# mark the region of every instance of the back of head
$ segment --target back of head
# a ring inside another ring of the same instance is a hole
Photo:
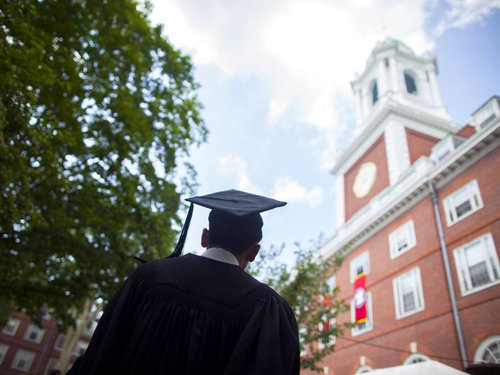
[[[259,242],[262,238],[262,230],[263,222],[260,213],[254,213],[242,216],[237,216],[224,211],[214,209],[210,212],[209,219],[209,242],[211,246],[217,245],[236,254],[242,253],[250,246]]]

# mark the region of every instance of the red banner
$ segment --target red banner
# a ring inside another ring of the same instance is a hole
[[[367,301],[367,293],[365,283],[366,285],[366,276],[364,273],[360,273],[356,278],[354,284],[354,294],[355,316],[355,323],[359,324],[363,323],[367,321],[367,311],[366,307]]]

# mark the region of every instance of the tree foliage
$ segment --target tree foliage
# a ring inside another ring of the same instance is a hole
[[[130,255],[140,255],[152,259],[166,256],[173,246],[176,234],[180,194],[191,190],[195,182],[195,174],[187,158],[190,146],[205,141],[207,131],[199,113],[201,106],[196,95],[197,88],[190,58],[174,48],[162,34],[162,27],[151,25],[148,19],[149,6],[132,0],[3,0],[0,9],[0,230],[0,322],[13,309],[24,309],[34,317],[43,305],[53,308],[59,316],[71,322],[70,307],[81,306],[86,299],[108,298],[134,266]]]
[[[345,301],[337,299],[339,288],[331,285],[330,280],[342,263],[342,253],[325,259],[320,256],[317,251],[322,241],[320,237],[317,241],[312,241],[307,248],[302,247],[300,243],[296,243],[295,255],[296,259],[295,264],[290,268],[282,261],[278,261],[285,247],[278,248],[273,246],[263,250],[256,262],[252,263],[249,271],[261,280],[271,286],[283,297],[287,300],[294,311],[299,328],[299,336],[301,348],[301,368],[319,372],[321,360],[335,349],[335,337],[341,335],[344,330],[351,327],[351,323],[335,324],[337,314],[348,311],[348,306]]]

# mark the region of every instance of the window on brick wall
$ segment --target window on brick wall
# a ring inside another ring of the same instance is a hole
[[[59,334],[56,340],[54,347],[57,350],[62,350],[64,343],[65,339],[65,335],[61,334]]]
[[[369,253],[370,252],[366,251],[365,252],[361,254],[355,258],[350,262],[350,282],[353,283],[356,278],[356,276],[362,273],[366,275],[370,273],[369,260]]]
[[[84,354],[88,346],[88,342],[82,341],[78,341],[78,342],[74,349],[73,353],[78,356],[80,356]]]
[[[483,207],[483,205],[477,181],[473,180],[468,183],[444,199],[443,202],[447,225],[450,226],[472,214]]]
[[[474,357],[474,362],[481,363],[500,364],[500,336],[498,335],[489,337],[480,344],[476,350]]]
[[[20,324],[20,320],[15,318],[9,318],[7,322],[2,331],[4,334],[12,336],[15,335]]]
[[[417,267],[397,277],[393,280],[394,300],[395,301],[396,319],[400,319],[418,312],[424,310],[424,303],[420,273],[419,267]]]
[[[372,301],[372,300],[370,291],[367,294],[367,319],[365,322],[358,324],[355,323],[355,311],[354,298],[350,304],[351,318],[351,322],[355,324],[351,331],[352,336],[356,336],[364,333],[373,329],[373,324]]]
[[[26,350],[20,349],[17,352],[15,357],[13,361],[12,360],[11,368],[22,371],[27,372],[28,372],[35,356],[35,353]]]
[[[394,258],[402,254],[408,250],[416,246],[415,232],[414,228],[414,224],[412,220],[410,220],[398,228],[389,235],[389,239],[390,249],[391,258]]]
[[[1,343],[0,344],[0,365],[1,365],[4,359],[9,348],[9,346],[5,344]]]
[[[30,324],[26,330],[24,335],[24,339],[31,342],[40,343],[43,337],[44,333],[44,329],[39,328],[38,326],[34,324]]]
[[[45,372],[48,374],[50,374],[51,371],[57,369],[58,361],[59,363],[58,359],[54,358],[50,358],[47,363]]]
[[[461,289],[462,295],[466,295],[483,289],[496,284],[500,283],[500,268],[494,241],[490,232],[477,238],[458,248],[453,251],[459,281]]]
[[[373,368],[367,365],[363,365],[359,367],[355,373],[356,374],[368,373],[374,370],[373,369]]]
[[[430,359],[429,357],[423,354],[419,353],[412,353],[414,354],[410,354],[405,360],[403,364],[405,365],[419,363],[429,361]]]

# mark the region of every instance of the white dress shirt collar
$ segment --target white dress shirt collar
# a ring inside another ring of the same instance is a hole
[[[230,252],[224,249],[220,248],[213,247],[206,250],[205,250],[203,254],[200,256],[204,257],[218,261],[234,265],[239,266],[239,263],[236,257]]]

